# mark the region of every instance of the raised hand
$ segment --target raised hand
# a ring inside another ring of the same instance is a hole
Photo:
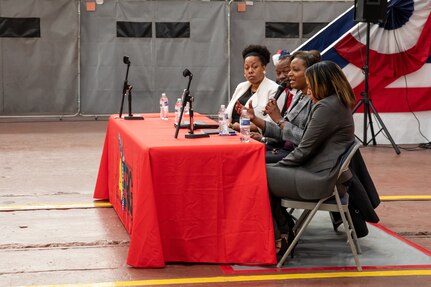
[[[265,107],[265,113],[269,115],[274,122],[278,122],[282,117],[281,112],[277,104],[277,101],[274,99],[269,99],[269,100],[266,106]]]

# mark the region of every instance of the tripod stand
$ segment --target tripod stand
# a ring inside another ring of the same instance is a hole
[[[363,69],[365,75],[364,90],[361,94],[361,98],[354,108],[352,112],[353,115],[362,104],[364,106],[364,110],[363,139],[361,140],[356,136],[363,145],[366,146],[372,141],[374,146],[376,143],[376,136],[383,130],[392,145],[396,153],[400,155],[400,151],[392,138],[385,125],[377,112],[369,96],[368,91],[369,62],[369,53],[370,31],[370,22],[367,22],[366,35],[366,60],[365,65]],[[375,135],[371,112],[375,115],[377,120],[381,127],[379,131]],[[370,141],[367,141],[367,127],[369,121],[371,135]]]

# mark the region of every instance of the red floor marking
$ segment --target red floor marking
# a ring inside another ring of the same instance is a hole
[[[356,270],[356,266],[330,267],[314,267],[292,268],[266,268],[262,265],[264,269],[244,270],[236,270],[230,265],[221,265],[220,268],[224,274],[239,274],[262,273],[292,272],[315,271],[349,271]],[[404,238],[387,228],[379,224],[373,223],[368,223],[379,229],[391,236],[399,240],[423,253],[431,257],[431,251],[428,250],[414,243],[409,240]],[[426,269],[431,268],[431,264],[426,264],[422,265],[395,265],[373,266],[362,266],[362,270],[372,270],[403,269]],[[241,265],[244,266],[252,266],[251,264],[249,265]]]

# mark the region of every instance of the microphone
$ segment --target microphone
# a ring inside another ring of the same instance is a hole
[[[189,77],[193,77],[193,74],[186,68],[183,72],[183,76],[186,77],[191,76]]]
[[[287,86],[287,83],[286,82],[282,82],[279,86],[277,90],[275,95],[274,96],[275,101],[279,100],[278,99],[285,90]],[[263,110],[263,115],[265,116],[268,114],[264,111]]]
[[[130,61],[129,56],[124,56],[123,59],[123,63],[129,65],[130,65],[131,62]]]
[[[286,82],[282,82],[279,86],[276,93],[274,97],[274,98],[277,102],[278,99],[285,90],[287,86],[287,83]]]

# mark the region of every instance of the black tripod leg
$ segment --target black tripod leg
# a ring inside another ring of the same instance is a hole
[[[352,114],[354,114],[363,103],[364,105],[364,101],[363,98],[361,98],[356,105],[352,111]],[[365,147],[366,143],[357,136],[355,135],[355,136]],[[364,121],[364,127],[366,130],[366,121]],[[366,119],[365,116],[364,118]],[[365,131],[364,133],[366,133]]]
[[[363,104],[363,99],[360,99],[352,111],[352,114],[354,114],[359,107]]]
[[[395,143],[389,132],[386,127],[379,115],[375,109],[372,103],[373,102],[370,102],[370,106],[377,119],[377,120],[381,126],[389,140],[393,147],[396,152],[396,154],[400,154],[400,151],[398,147]]]
[[[363,142],[364,146],[368,146],[367,135],[368,123],[367,125],[368,116],[370,112],[368,104],[368,99],[364,100],[364,109],[363,114],[364,112],[363,119]]]
[[[372,111],[368,110],[368,119],[370,125],[371,135],[371,139],[373,143],[374,147],[376,144],[376,135],[374,131],[373,120],[372,122],[371,112]],[[371,101],[369,101],[368,108],[372,105]]]

